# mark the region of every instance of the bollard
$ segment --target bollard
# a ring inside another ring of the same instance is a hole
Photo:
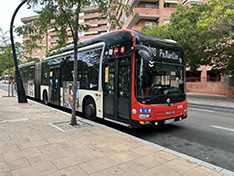
[[[8,97],[10,97],[10,80],[8,83]]]
[[[14,96],[14,92],[13,85],[15,83],[11,82],[11,90],[12,98]]]

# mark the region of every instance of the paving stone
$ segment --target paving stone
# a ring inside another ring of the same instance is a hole
[[[117,163],[106,157],[102,158],[101,158],[91,161],[80,164],[79,167],[83,169],[86,173],[91,174],[110,168],[116,165]]]
[[[87,176],[89,175],[82,170],[82,169],[77,166],[74,166],[67,168],[54,172],[50,172],[52,173],[47,174],[47,176]]]

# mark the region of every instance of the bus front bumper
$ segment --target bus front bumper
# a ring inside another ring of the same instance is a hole
[[[168,119],[163,120],[151,121],[140,121],[132,120],[132,125],[130,125],[134,128],[143,127],[153,126],[160,125],[164,125],[172,123],[179,121],[180,121],[187,118],[187,114],[184,114],[184,115]]]

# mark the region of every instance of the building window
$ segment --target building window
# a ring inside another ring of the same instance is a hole
[[[165,25],[169,23],[170,21],[170,19],[168,18],[164,18],[163,21],[164,26]]]
[[[157,4],[152,4],[146,3],[145,6],[145,8],[158,8]]]
[[[124,23],[127,21],[128,17],[125,15],[122,21]]]
[[[84,32],[79,32],[78,35],[80,37],[84,36]]]
[[[176,8],[177,7],[177,3],[164,3],[164,8]]]
[[[147,25],[152,26],[156,26],[156,22],[146,21],[145,22],[145,26],[149,26]]]

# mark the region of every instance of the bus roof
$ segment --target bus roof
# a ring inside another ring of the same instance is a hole
[[[133,33],[136,40],[136,44],[140,44],[142,42],[149,42],[153,43],[157,45],[173,48],[175,48],[179,50],[183,50],[183,47],[180,45],[175,41],[167,39],[160,39],[153,37],[148,36],[137,31],[126,29],[122,30],[118,30],[110,32],[91,38],[84,41],[80,42],[80,45],[85,46],[101,42],[105,42],[106,47],[107,46],[111,46],[116,44],[125,42],[129,41],[133,41],[133,37],[132,35]],[[70,51],[74,49],[74,45],[71,45],[67,47],[61,49],[61,52],[65,52]],[[49,54],[51,55],[51,56],[55,54],[53,53]]]
[[[35,61],[31,61],[33,62],[23,63],[25,64],[20,64],[18,67],[20,68],[33,65],[35,64]]]

